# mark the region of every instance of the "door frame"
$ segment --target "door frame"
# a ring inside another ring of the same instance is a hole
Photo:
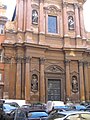
[[[57,79],[55,80],[61,80],[61,93],[64,93],[62,94],[61,95],[61,100],[59,101],[65,101],[65,75],[63,74],[57,74],[51,73],[53,74],[47,73],[45,77],[46,82],[45,86],[45,90],[46,102],[48,101],[48,79],[53,79],[51,80],[55,79],[53,80]]]

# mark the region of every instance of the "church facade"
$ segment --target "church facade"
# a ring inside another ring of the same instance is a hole
[[[15,20],[11,22],[7,22],[5,26],[6,33],[5,34],[5,39],[2,45],[4,52],[4,85],[3,96],[4,98],[19,99],[24,99],[28,102],[47,102],[48,100],[61,101],[65,101],[69,100],[77,102],[84,101],[89,101],[90,99],[90,42],[88,37],[87,39],[87,33],[84,27],[83,8],[84,0],[27,0],[17,0],[16,7],[16,16]]]

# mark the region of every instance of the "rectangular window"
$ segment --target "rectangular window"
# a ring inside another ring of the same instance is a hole
[[[57,33],[57,16],[48,16],[48,32],[51,33]]]

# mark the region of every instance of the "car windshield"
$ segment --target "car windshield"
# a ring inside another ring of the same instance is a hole
[[[36,118],[47,117],[49,115],[45,112],[29,112],[28,114],[28,118]]]
[[[8,104],[3,104],[3,107],[4,111],[8,111],[16,109],[16,107],[14,107]]]
[[[58,118],[62,118],[66,116],[65,114],[57,113],[53,114],[48,117],[48,120],[53,120]]]

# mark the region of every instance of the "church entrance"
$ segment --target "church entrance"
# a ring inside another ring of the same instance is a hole
[[[48,79],[48,102],[49,100],[56,101],[60,101],[61,99],[61,80],[59,79]]]

